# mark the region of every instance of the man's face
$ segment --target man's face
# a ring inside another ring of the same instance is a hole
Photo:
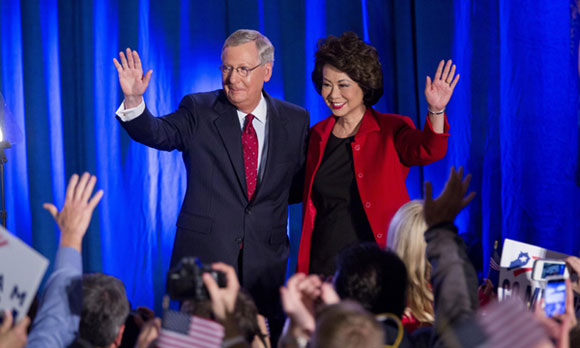
[[[272,62],[266,63],[249,72],[246,77],[241,76],[236,70],[236,68],[244,67],[250,69],[259,65],[260,61],[255,42],[250,42],[240,45],[226,47],[222,55],[222,66],[234,67],[230,73],[222,74],[222,84],[228,100],[238,109],[249,114],[257,106],[260,100],[261,93],[264,82],[269,81],[272,73]]]

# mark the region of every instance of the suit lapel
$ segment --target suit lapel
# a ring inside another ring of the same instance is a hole
[[[219,116],[214,120],[214,124],[218,132],[225,147],[235,172],[238,181],[244,192],[247,198],[247,192],[242,150],[241,139],[241,132],[240,125],[235,108],[230,104],[221,92],[214,107]]]
[[[264,90],[264,95],[267,102],[268,126],[268,149],[264,171],[262,179],[257,188],[256,197],[259,196],[271,179],[277,173],[274,173],[275,167],[277,162],[276,159],[283,152],[283,148],[287,145],[287,140],[286,119],[279,111],[275,104],[267,93]]]

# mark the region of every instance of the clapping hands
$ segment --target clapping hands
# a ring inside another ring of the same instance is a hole
[[[330,283],[324,282],[316,275],[306,275],[301,273],[297,273],[288,279],[286,286],[280,289],[282,304],[284,310],[290,320],[290,325],[291,335],[308,338],[314,331],[316,306],[321,303],[326,305],[337,303],[341,300]]]

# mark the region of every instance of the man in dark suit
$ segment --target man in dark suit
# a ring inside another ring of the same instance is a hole
[[[252,295],[262,313],[269,317],[274,313],[278,296],[278,289],[284,281],[289,248],[286,225],[289,201],[300,202],[309,118],[307,111],[295,105],[270,97],[262,88],[272,75],[275,48],[266,37],[254,30],[238,30],[225,41],[222,51],[222,79],[223,89],[211,92],[191,94],[184,97],[177,111],[162,117],[154,117],[146,108],[142,97],[148,85],[152,70],[144,75],[138,53],[127,48],[126,54],[120,52],[120,62],[114,59],[125,98],[117,113],[122,125],[133,139],[148,146],[167,151],[176,149],[182,152],[187,172],[187,190],[178,220],[171,263],[175,265],[183,256],[197,256],[205,263],[220,261],[228,263],[236,268],[242,284]]]

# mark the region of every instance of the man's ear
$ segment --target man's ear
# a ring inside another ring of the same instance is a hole
[[[265,69],[266,69],[264,77],[264,82],[268,82],[270,79],[272,75],[273,69],[273,62],[269,62],[264,64]]]
[[[113,343],[114,345],[114,347],[120,347],[121,345],[124,332],[125,328],[125,324],[124,324],[120,327],[119,332]]]

